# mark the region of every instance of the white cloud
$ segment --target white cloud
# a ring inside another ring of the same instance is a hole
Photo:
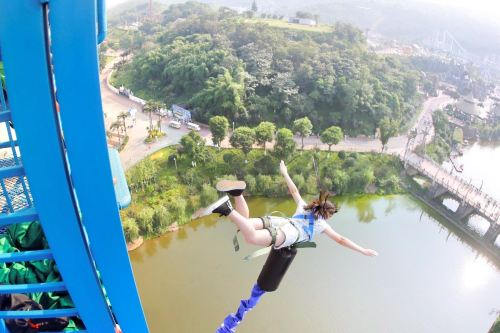
[[[106,2],[106,6],[107,8],[111,8],[117,5],[128,1],[129,0],[105,0]]]
[[[427,2],[464,9],[472,16],[485,18],[496,21],[500,21],[500,0],[421,0],[419,1]]]

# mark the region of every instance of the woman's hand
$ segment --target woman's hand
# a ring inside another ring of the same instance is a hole
[[[288,174],[286,165],[285,164],[283,160],[281,160],[280,163],[280,171],[282,175],[286,175]]]
[[[377,256],[378,256],[378,252],[374,250],[370,249],[363,249],[362,253],[367,256],[372,256],[370,257]]]

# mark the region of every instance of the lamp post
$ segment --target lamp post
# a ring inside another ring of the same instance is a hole
[[[232,131],[234,132],[235,127],[235,123],[233,120],[232,125]]]
[[[176,170],[177,172],[177,168],[176,157],[173,157],[174,162]]]

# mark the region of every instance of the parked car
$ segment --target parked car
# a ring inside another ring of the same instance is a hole
[[[168,126],[174,128],[178,129],[181,128],[181,123],[177,121],[173,120],[171,121],[170,121],[168,125],[170,125]]]
[[[188,122],[187,124],[187,128],[192,130],[199,131],[200,131],[200,126],[194,123]]]

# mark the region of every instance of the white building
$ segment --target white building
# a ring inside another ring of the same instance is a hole
[[[288,22],[291,23],[299,24],[303,25],[316,26],[317,24],[317,22],[315,20],[311,19],[300,18],[294,17],[290,17],[289,19],[288,17]]]

